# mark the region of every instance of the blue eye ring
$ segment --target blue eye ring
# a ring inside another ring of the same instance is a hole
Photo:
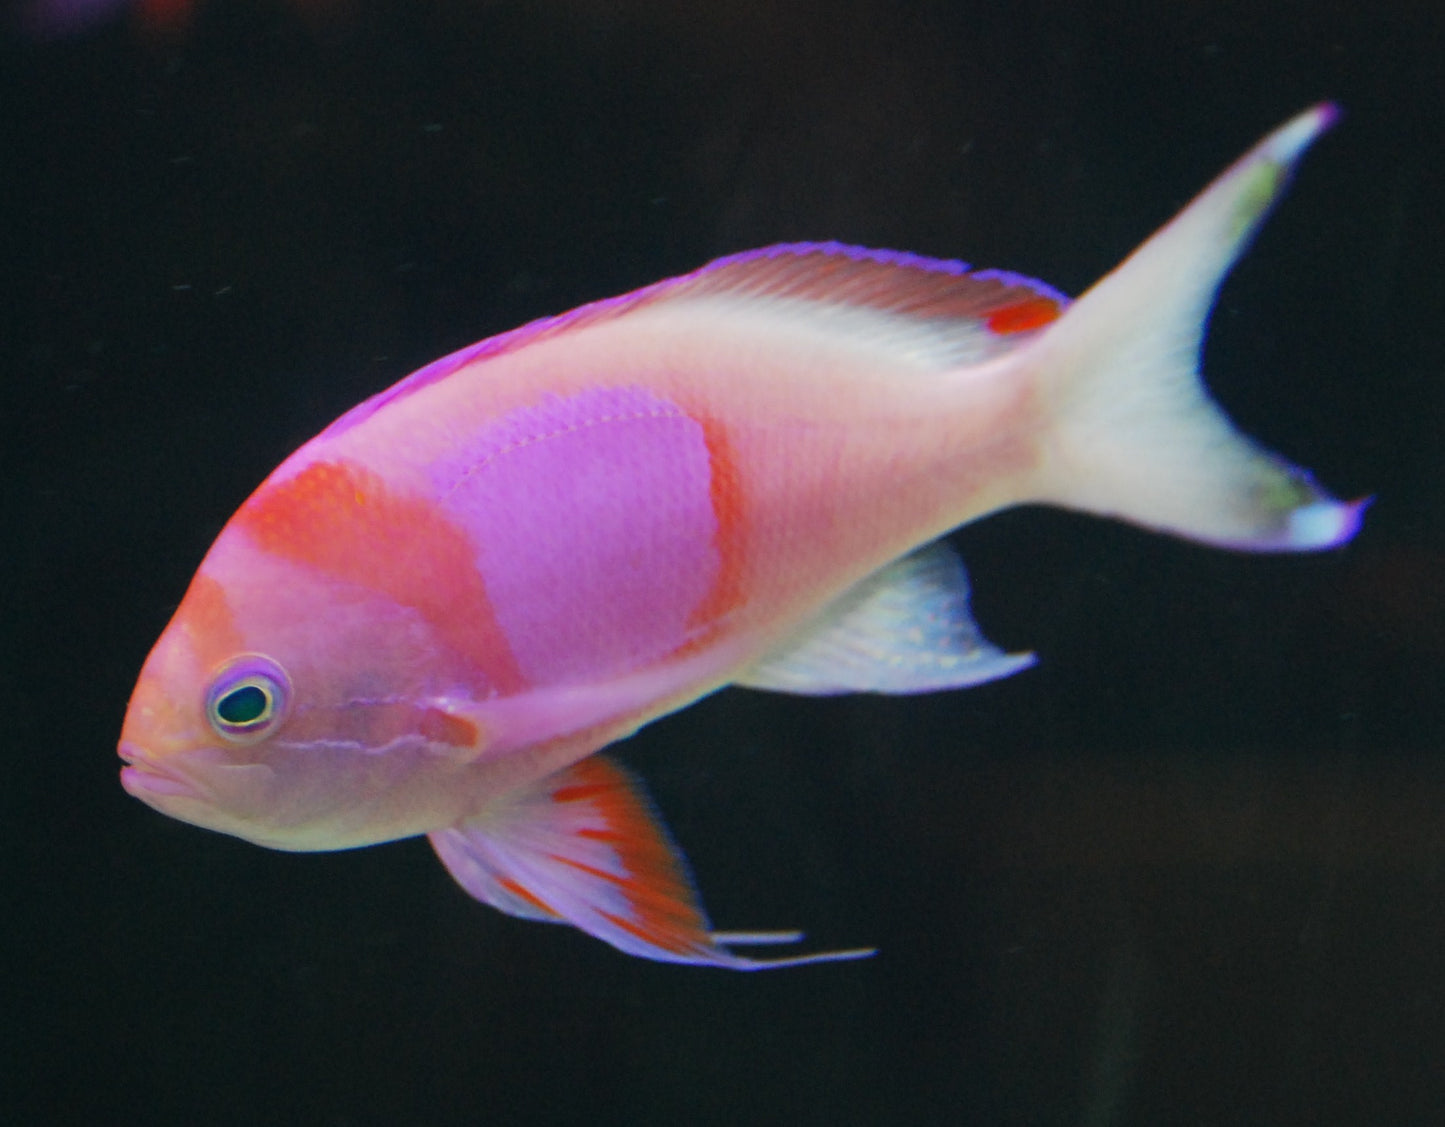
[[[289,676],[279,664],[263,655],[243,654],[227,662],[213,677],[205,701],[206,718],[215,732],[232,743],[251,743],[264,738],[276,729],[285,717],[291,696]]]

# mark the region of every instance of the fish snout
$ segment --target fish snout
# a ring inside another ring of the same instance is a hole
[[[198,796],[193,786],[173,773],[162,768],[137,745],[131,741],[122,740],[118,749],[119,757],[127,764],[121,769],[120,780],[123,788],[133,797],[146,801],[159,797],[181,797],[194,798]]]

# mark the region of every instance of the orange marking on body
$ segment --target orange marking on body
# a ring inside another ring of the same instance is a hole
[[[987,328],[997,335],[1009,335],[1039,328],[1056,320],[1060,314],[1060,306],[1052,299],[1040,296],[1027,299],[998,309],[989,314],[986,321]]]
[[[554,909],[539,898],[522,885],[512,879],[499,875],[496,879],[499,886],[508,892],[548,915],[555,916],[559,915]]]
[[[424,711],[417,729],[426,739],[459,747],[471,747],[477,743],[479,733],[476,724],[465,718],[454,715],[437,708],[429,708]]]
[[[493,688],[502,693],[516,693],[527,686],[492,608],[468,537],[427,500],[393,494],[381,478],[360,466],[343,462],[316,462],[288,480],[261,487],[233,518],[262,549],[316,569],[338,580],[371,589],[421,613],[444,644],[473,663]]]
[[[183,599],[175,617],[182,622],[199,661],[204,667],[214,667],[245,650],[244,640],[235,622],[223,586],[202,571],[197,573]]]
[[[709,459],[711,507],[716,521],[715,544],[719,563],[717,575],[708,594],[690,615],[690,626],[711,626],[742,603],[745,556],[745,501],[731,443],[723,424],[715,418],[701,417],[696,419],[702,429]]]

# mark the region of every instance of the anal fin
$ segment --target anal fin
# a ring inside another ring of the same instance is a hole
[[[968,578],[957,554],[945,542],[937,542],[888,564],[840,596],[801,632],[789,638],[735,680],[737,685],[807,695],[824,695],[859,692],[910,694],[966,687],[1013,674],[1035,663],[1032,653],[1007,654],[986,640],[970,615]]]
[[[600,755],[595,755],[503,798],[463,824],[429,834],[433,847],[452,876],[474,897],[509,914],[527,919],[569,923],[625,952],[654,960],[746,970],[860,958],[873,953],[868,949],[828,952],[773,959],[752,959],[732,953],[726,946],[788,943],[803,938],[800,932],[713,932],[689,878],[685,861],[656,817],[640,785],[620,766]]]

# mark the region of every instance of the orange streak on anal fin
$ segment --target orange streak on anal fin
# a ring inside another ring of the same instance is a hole
[[[629,953],[677,961],[708,961],[709,953],[729,957],[711,942],[710,928],[686,872],[686,866],[638,785],[625,770],[601,756],[594,756],[512,794],[461,825],[431,835],[435,848],[453,876],[474,896],[510,914],[534,918],[559,917]]]
[[[429,835],[438,854],[453,876],[471,895],[510,914],[533,919],[565,921],[627,953],[655,960],[742,969],[859,957],[869,952],[851,951],[760,961],[734,954],[723,945],[730,934],[740,944],[789,941],[799,933],[713,933],[687,873],[685,862],[655,815],[639,784],[622,768],[601,755],[596,755],[504,797],[460,825]]]
[[[503,877],[498,879],[498,883],[503,889],[534,907],[541,913],[545,915],[560,918],[557,913],[523,886],[509,878]]]

